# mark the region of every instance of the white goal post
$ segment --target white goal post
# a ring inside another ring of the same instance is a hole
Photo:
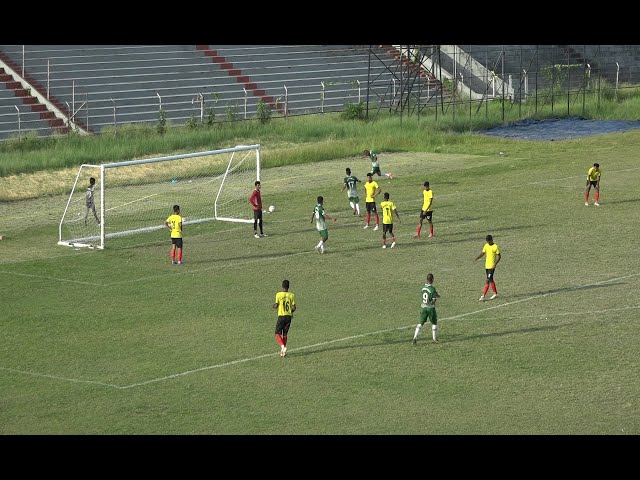
[[[171,214],[173,205],[180,205],[185,225],[214,220],[253,223],[253,213],[248,199],[256,180],[260,181],[260,144],[215,150],[94,165],[84,164],[80,166],[60,222],[58,245],[104,249],[106,239],[165,229],[164,221]],[[95,178],[94,191],[89,193],[91,177]]]

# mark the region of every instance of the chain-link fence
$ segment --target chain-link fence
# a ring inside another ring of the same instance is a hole
[[[392,113],[408,116],[421,115],[443,119],[468,118],[469,122],[498,121],[503,122],[532,117],[554,115],[563,116],[567,115],[584,116],[587,111],[597,113],[602,99],[613,100],[625,98],[640,80],[640,45],[396,45],[398,56],[386,66],[393,73],[394,91],[368,104],[368,111],[374,118],[388,109]],[[376,61],[382,61],[372,51],[371,56]]]

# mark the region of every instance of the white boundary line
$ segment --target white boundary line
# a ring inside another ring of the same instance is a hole
[[[111,384],[95,381],[70,378],[47,374],[35,373],[11,368],[1,367],[0,366],[0,370],[5,371],[27,375],[48,378],[58,380],[62,380],[70,382],[79,383],[83,383],[92,384],[110,387],[119,389],[123,388],[117,385]]]
[[[72,382],[92,384],[110,387],[118,389],[126,389],[160,382],[212,369],[224,367],[257,360],[268,357],[279,355],[279,351],[222,363],[199,368],[122,386],[95,381],[69,378],[46,374],[35,373],[11,368],[0,367],[0,370],[9,372]],[[457,319],[499,308],[566,292],[608,283],[640,275],[640,272],[574,287],[570,290],[562,290],[539,294],[529,297],[449,317],[439,319],[439,321]],[[289,351],[300,351],[346,341],[415,327],[415,323],[408,325],[350,336],[296,348]],[[593,314],[630,309],[640,308],[640,305],[630,306],[587,312]],[[570,312],[563,315],[580,315],[585,312]],[[540,314],[535,317],[544,316]]]
[[[86,285],[96,286],[103,287],[108,285],[93,282],[89,282],[77,280],[61,278],[39,275],[23,273],[19,272],[15,272],[0,270],[0,273],[5,274],[11,274],[19,276],[22,276],[47,280],[51,280],[61,282],[76,283]]]

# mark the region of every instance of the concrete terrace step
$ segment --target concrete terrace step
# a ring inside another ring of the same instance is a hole
[[[283,102],[285,84],[289,92],[289,108],[313,112],[320,111],[321,82],[325,82],[325,111],[333,111],[359,99],[355,79],[365,85],[370,71],[374,81],[370,88],[370,95],[382,97],[389,90],[392,74],[378,61],[369,65],[368,49],[344,45],[182,45],[129,46],[125,45],[41,45],[25,47],[25,71],[43,88],[48,82],[51,96],[58,105],[75,105],[76,109],[86,98],[90,125],[94,131],[113,124],[114,101],[116,108],[117,122],[158,122],[159,96],[170,122],[180,122],[193,117],[199,118],[200,108],[198,93],[204,94],[205,111],[213,107],[219,120],[229,107],[237,105],[241,118],[244,114],[245,103],[250,119],[255,116],[258,102],[261,98],[273,104],[277,98]],[[17,66],[22,60],[22,46],[0,46],[0,51],[11,56]],[[78,117],[85,121],[83,110]],[[360,95],[367,94],[363,87]],[[31,109],[27,104],[22,109]]]

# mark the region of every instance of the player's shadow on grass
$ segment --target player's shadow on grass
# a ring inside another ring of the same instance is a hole
[[[537,327],[531,327],[513,330],[483,334],[467,335],[458,335],[454,334],[443,339],[440,337],[441,343],[452,343],[483,338],[490,337],[499,337],[516,334],[523,334],[540,332],[556,330],[571,324],[572,323],[566,323],[561,325],[556,325]]]
[[[457,218],[439,219],[437,223],[439,224],[454,223],[459,223],[480,222],[483,217],[463,217],[461,218]]]
[[[601,288],[619,285],[623,285],[626,283],[618,281],[616,282],[609,282],[605,284],[596,284],[579,286],[565,287],[557,288],[544,291],[532,292],[527,292],[516,294],[510,294],[509,297],[517,298],[520,297],[526,297],[548,295],[571,292],[581,290],[586,290],[598,288]]]
[[[636,198],[632,199],[618,200],[606,201],[606,203],[603,202],[603,205],[614,204],[618,204],[636,202],[640,202],[640,198]]]

